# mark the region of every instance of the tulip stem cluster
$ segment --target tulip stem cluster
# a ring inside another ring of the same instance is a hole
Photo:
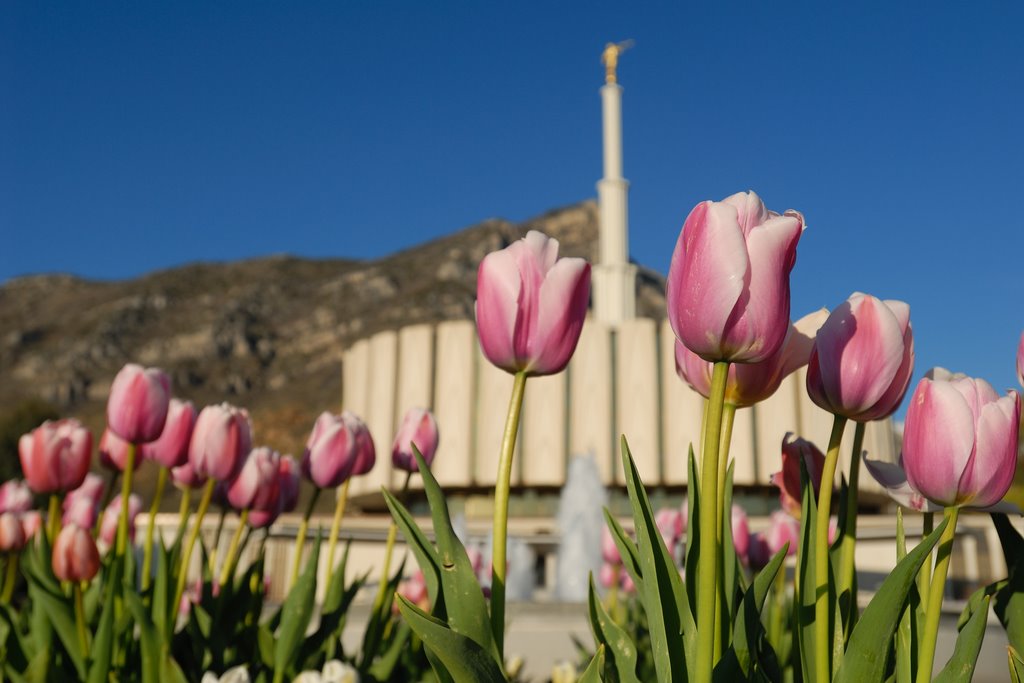
[[[192,529],[185,544],[178,573],[178,577],[174,600],[171,605],[175,615],[179,609],[182,597],[184,593],[192,553],[204,518],[213,496],[216,485],[216,481],[211,477],[205,484]]]
[[[327,568],[333,572],[337,542],[344,513],[346,508],[351,478],[348,478],[341,486],[337,494],[336,506],[329,539],[328,558]]]
[[[181,498],[179,508],[179,522],[177,531],[175,537],[175,545],[183,538],[187,524],[190,509],[192,494],[192,487],[185,487],[181,494]]]
[[[246,508],[241,511],[240,516],[235,532],[232,537],[228,550],[224,558],[222,570],[219,582],[221,586],[226,585],[233,573],[240,542],[243,532],[247,527],[250,509]]]
[[[926,603],[925,622],[922,636],[917,679],[917,683],[928,683],[931,679],[938,631],[945,585],[959,512],[959,507],[954,506],[945,508],[944,515],[947,523],[938,542],[934,573],[932,577],[927,597],[922,599]]]
[[[52,546],[60,530],[61,522],[60,497],[55,493],[49,495],[49,503],[47,523],[47,533],[49,542]]]
[[[136,447],[133,443],[128,443],[122,487],[121,502],[122,507],[117,532],[115,556],[119,558],[124,556],[127,547],[129,516],[129,500],[131,493]]]
[[[491,597],[491,624],[499,654],[503,656],[505,607],[505,589],[508,511],[512,466],[516,440],[518,432],[527,376],[525,372],[521,371],[514,374],[514,382],[501,445],[495,493],[495,505],[493,525],[492,576]]]
[[[294,585],[298,578],[302,556],[308,532],[308,526],[311,515],[322,490],[317,487],[310,499],[300,524],[296,539],[292,569],[290,576],[289,588]]]
[[[817,503],[817,514],[813,554],[815,586],[814,585],[815,605],[814,631],[815,635],[815,680],[819,683],[827,683],[831,680],[830,673],[830,665],[831,639],[829,635],[829,604],[828,597],[829,575],[828,565],[829,557],[829,520],[834,479],[843,435],[847,421],[845,417],[835,415],[827,453],[823,469]]]
[[[707,406],[706,432],[700,474],[700,495],[697,624],[697,653],[696,676],[698,683],[710,683],[715,662],[716,604],[718,600],[719,544],[719,516],[718,479],[725,392],[729,367],[729,362],[715,362],[713,370],[710,395]]]
[[[154,499],[150,507],[144,549],[143,567],[141,581],[141,585],[143,592],[149,588],[152,564],[152,551],[156,516],[159,510],[167,480],[169,471],[166,467],[160,467],[158,475]]]
[[[7,553],[5,576],[2,591],[0,594],[0,604],[6,605],[9,604],[12,596],[17,579],[18,573],[19,554],[16,552]]]
[[[75,581],[73,584],[73,588],[76,628],[80,648],[83,653],[88,652],[89,648],[83,597],[81,582]]]

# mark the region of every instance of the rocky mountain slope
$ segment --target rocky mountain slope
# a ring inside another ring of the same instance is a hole
[[[175,394],[202,404],[226,400],[251,409],[258,441],[298,455],[317,413],[338,408],[342,349],[363,336],[411,323],[472,318],[477,266],[484,255],[521,237],[528,229],[539,229],[560,241],[562,254],[597,259],[597,209],[592,200],[551,212],[518,225],[496,218],[379,260],[311,260],[282,256],[231,263],[197,263],[125,281],[91,281],[68,275],[40,275],[14,279],[0,286],[0,416],[32,398],[47,400],[62,414],[79,416],[100,435],[107,390],[116,371],[128,361],[163,367],[172,375]],[[641,269],[638,306],[642,316],[664,317],[664,282],[658,274]]]

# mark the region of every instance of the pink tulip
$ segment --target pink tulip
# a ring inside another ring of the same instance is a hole
[[[420,408],[412,408],[406,414],[401,424],[394,440],[392,453],[392,463],[395,468],[410,472],[418,472],[418,464],[413,455],[412,445],[415,444],[429,468],[434,459],[439,439],[438,425],[433,415],[430,411]]]
[[[280,507],[269,510],[250,510],[248,516],[248,525],[255,529],[261,529],[269,527],[275,522],[280,515]]]
[[[628,573],[624,571],[620,573],[620,582],[621,590],[626,594],[633,594],[636,590],[636,586],[632,578]]]
[[[66,511],[78,500],[83,500],[98,507],[101,501],[105,487],[105,481],[100,475],[90,472],[79,487],[68,493],[63,502],[63,510]]]
[[[784,511],[774,511],[771,516],[769,528],[762,532],[751,536],[748,553],[750,558],[751,565],[756,568],[765,566],[770,559],[788,543],[787,555],[791,556],[796,553],[799,540],[800,527],[798,521]]]
[[[365,422],[354,413],[347,410],[340,415],[354,435],[355,459],[351,476],[359,476],[367,473],[373,468],[376,459],[375,446],[370,432]]]
[[[170,396],[170,380],[164,372],[157,368],[144,368],[136,364],[126,364],[116,376],[111,387],[107,408],[108,425],[120,438],[135,444],[151,442],[159,437],[164,427],[168,411]]]
[[[483,556],[480,550],[474,546],[465,547],[474,575],[479,575],[483,567]]]
[[[100,565],[100,560],[97,546],[90,532],[74,524],[63,527],[55,540],[52,553],[52,569],[57,579],[61,581],[76,582],[89,581],[96,576]]]
[[[196,421],[189,447],[189,460],[194,471],[194,475],[203,479],[212,478],[218,481],[230,480],[236,475],[252,447],[251,425],[246,411],[226,403],[203,408]]]
[[[605,588],[610,588],[620,583],[623,572],[621,564],[604,562],[599,571],[599,583]]]
[[[120,493],[112,500],[103,513],[100,525],[99,539],[108,546],[113,546],[115,542],[119,520],[122,510],[122,499]],[[129,541],[133,542],[135,537],[135,519],[142,510],[142,500],[137,494],[130,494],[128,501],[128,523],[127,528]]]
[[[10,512],[0,512],[0,552],[7,553],[18,552],[25,546],[27,539],[25,532],[18,513]]]
[[[1022,333],[1017,352],[1017,375],[1019,383],[1024,387],[1024,333]]]
[[[678,509],[670,508],[660,508],[655,515],[655,523],[667,547],[671,552],[681,537],[684,529],[683,522],[683,517],[681,513]]]
[[[491,363],[511,373],[522,372],[533,376],[554,374],[565,368],[575,349],[584,323],[590,296],[590,265],[581,258],[558,258],[558,241],[531,230],[525,237],[502,250],[490,253],[480,263],[477,281],[476,317],[478,334],[483,352]]]
[[[784,379],[793,372],[807,364],[817,331],[829,314],[824,308],[803,317],[789,328],[783,343],[775,353],[765,360],[755,363],[738,363],[730,365],[725,394],[725,402],[738,407],[748,407],[765,400],[776,392]],[[713,364],[702,359],[677,340],[675,344],[676,373],[695,391],[705,398],[709,398]]]
[[[22,436],[19,441],[19,454],[25,478],[30,488],[37,494],[65,492],[75,489],[81,484],[88,472],[92,448],[92,434],[75,419],[65,419],[57,421],[47,421],[30,433]]]
[[[937,505],[983,507],[994,505],[1005,495],[1013,479],[1016,465],[1016,453],[1021,407],[1018,392],[1012,391],[1001,398],[985,380],[939,373],[931,373],[920,381],[912,397],[905,421],[903,449],[903,461],[910,486]]]
[[[207,478],[197,475],[191,463],[187,462],[182,465],[171,470],[171,479],[173,484],[177,487],[183,489],[190,489],[199,487],[205,484]]]
[[[896,411],[906,392],[913,371],[914,351],[909,305],[893,300],[882,301],[870,295],[855,292],[847,301],[833,311],[818,332],[808,365],[807,376],[807,390],[812,400],[820,407],[837,415],[861,422],[882,419]]]
[[[782,215],[767,210],[757,194],[740,192],[720,202],[705,201],[697,205],[686,219],[674,252],[668,276],[666,296],[668,316],[677,337],[686,347],[707,361],[760,362],[772,356],[782,344],[788,329],[790,308],[789,275],[795,263],[797,245],[804,226],[802,214],[791,210]]]
[[[142,457],[140,449],[135,447],[108,428],[104,432],[101,437],[98,448],[100,464],[106,468],[123,472],[127,463],[128,451],[134,447],[134,460],[133,467],[137,469]]]
[[[280,457],[279,453],[267,447],[257,447],[250,453],[238,475],[228,484],[227,499],[236,510],[254,509],[269,511],[276,507],[279,496],[278,484]]]
[[[300,479],[299,467],[294,458],[289,455],[281,457],[279,464],[279,473],[278,478],[281,512],[292,512],[297,505],[299,497]]]
[[[731,530],[734,550],[744,564],[748,563],[749,543],[750,537],[748,519],[747,515],[744,509],[739,506],[734,504],[731,509]]]
[[[325,411],[317,419],[302,458],[302,473],[319,488],[335,488],[351,476],[356,460],[356,436],[350,427],[350,423],[340,415],[334,415]]]
[[[801,459],[806,466],[811,482],[812,488],[815,492],[819,491],[826,456],[811,442],[799,437],[793,438],[792,433],[786,433],[782,443],[782,470],[771,474],[770,482],[780,490],[780,502],[784,510],[796,519],[801,516],[802,495],[801,482]]]
[[[0,485],[0,512],[7,512],[22,513],[32,509],[33,501],[33,496],[31,491],[27,484],[22,480],[10,480]]]
[[[170,401],[164,428],[158,439],[141,447],[142,455],[147,459],[152,460],[167,468],[171,468],[180,466],[187,462],[191,436],[197,417],[197,412],[193,404],[189,401],[184,401],[174,398]]]
[[[424,576],[421,570],[416,570],[410,579],[403,581],[399,588],[399,594],[406,598],[410,602],[425,609],[429,608],[429,599],[427,587]]]
[[[31,510],[20,515],[20,521],[22,525],[23,531],[27,541],[33,538],[38,531],[42,528],[42,516],[40,512],[36,510]]]

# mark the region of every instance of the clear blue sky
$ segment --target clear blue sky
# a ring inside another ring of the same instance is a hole
[[[826,3],[689,3],[690,7],[625,3],[376,3],[125,2],[61,4],[25,1],[0,7],[0,281],[24,273],[66,271],[95,278],[121,278],[198,259],[232,259],[285,252],[314,257],[375,257],[493,216],[521,219],[593,196],[600,169],[599,53],[605,41],[634,38],[637,46],[622,58],[620,74],[625,90],[625,172],[631,183],[631,239],[634,259],[664,273],[681,223],[695,202],[754,188],[772,209],[798,208],[809,220],[793,277],[794,314],[838,303],[854,290],[910,301],[917,340],[918,375],[934,363],[988,378],[999,388],[1015,385],[1014,355],[1024,318],[1022,191],[1024,184],[1024,42],[1019,38],[1024,16],[1020,3]]]

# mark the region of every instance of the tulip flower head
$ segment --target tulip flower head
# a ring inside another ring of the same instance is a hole
[[[25,546],[27,539],[24,529],[18,514],[13,512],[0,512],[0,552],[5,553],[14,553],[18,552]]]
[[[666,546],[671,553],[682,536],[684,529],[684,525],[683,516],[679,509],[672,508],[660,508],[655,515],[655,523]]]
[[[128,364],[119,371],[112,384],[107,407],[108,425],[113,432],[126,441],[137,444],[155,441],[161,435],[167,416],[171,392],[169,377],[159,368],[144,368],[136,364]]]
[[[119,493],[111,501],[103,513],[100,525],[99,538],[107,547],[111,547],[115,544],[119,519],[122,512],[122,499]],[[135,493],[129,495],[128,504],[128,539],[133,542],[135,537],[136,518],[142,510],[142,499]]]
[[[164,428],[158,439],[152,442],[144,444],[141,448],[142,456],[147,459],[152,460],[164,467],[171,468],[180,466],[187,462],[191,437],[197,417],[197,412],[193,404],[189,401],[182,401],[173,397],[170,401]]]
[[[186,461],[183,465],[176,467],[171,470],[171,480],[174,485],[181,489],[190,489],[199,487],[205,484],[207,478],[198,476],[190,462]]]
[[[910,510],[925,512],[939,512],[943,511],[943,506],[932,503],[911,486],[907,479],[902,454],[899,455],[895,462],[878,458],[870,457],[867,451],[863,451],[861,455],[865,467],[870,475],[885,489],[888,496],[899,505]]]
[[[372,470],[376,460],[375,446],[370,432],[365,422],[354,413],[346,409],[341,416],[348,426],[354,436],[355,460],[350,476],[357,476],[365,474]]]
[[[418,472],[418,464],[413,454],[412,445],[415,444],[429,468],[434,459],[439,439],[438,425],[432,413],[426,409],[418,408],[412,408],[406,414],[401,424],[394,440],[392,452],[392,463],[395,468],[409,472]]]
[[[602,557],[605,563],[612,564],[622,564],[621,556],[618,547],[610,530],[606,524],[602,528],[601,541]]]
[[[747,514],[743,508],[737,505],[733,504],[731,510],[731,531],[734,550],[744,564],[747,564],[748,560],[750,532]]]
[[[306,446],[302,461],[302,473],[319,488],[335,488],[351,476],[356,460],[356,434],[351,430],[350,422],[341,415],[334,415],[325,411],[317,419]]]
[[[298,504],[300,481],[300,470],[294,458],[289,455],[281,457],[279,464],[279,473],[278,478],[280,501],[282,512],[292,512]]]
[[[896,411],[908,388],[914,364],[913,338],[909,306],[903,302],[891,300],[883,301],[867,294],[855,293],[831,313],[817,334],[807,369],[807,390],[812,400],[820,407],[837,415],[861,422],[883,419]]]
[[[686,347],[706,361],[759,362],[771,357],[782,344],[789,328],[790,298],[789,275],[795,263],[797,244],[804,228],[803,215],[791,210],[782,215],[767,210],[757,194],[740,192],[720,202],[705,201],[697,205],[686,219],[674,252],[668,276],[666,298],[669,319],[677,337]]]
[[[781,550],[788,543],[787,555],[791,556],[796,553],[799,542],[800,525],[798,521],[786,512],[780,510],[772,513],[769,527],[763,532],[751,535],[748,554],[752,566],[756,568],[765,566],[772,556]]]
[[[478,269],[476,312],[477,329],[482,351],[491,363],[511,373],[523,372],[532,376],[555,374],[565,368],[576,347],[586,315],[590,294],[590,265],[581,258],[558,258],[558,242],[537,231],[530,231],[525,237],[502,250],[490,253],[482,261]]]
[[[953,375],[939,369],[921,380],[912,396],[905,422],[903,448],[903,461],[910,486],[934,503],[945,507],[954,506],[986,507],[996,504],[1006,493],[1014,477],[1021,406],[1017,392],[1011,391],[1001,398],[985,380]]]
[[[277,504],[279,496],[279,484],[280,454],[266,446],[253,449],[239,473],[227,486],[227,500],[236,510],[254,509],[266,511],[272,510]]]
[[[52,553],[52,567],[55,577],[61,581],[77,582],[88,581],[95,577],[99,569],[100,561],[97,545],[89,531],[74,524],[63,527],[54,542]]]
[[[1022,333],[1017,352],[1017,377],[1020,385],[1024,386],[1024,333]]]
[[[824,308],[803,317],[789,328],[783,343],[776,352],[766,359],[755,363],[736,363],[730,365],[725,393],[725,402],[738,407],[748,407],[765,400],[776,392],[784,379],[799,368],[807,364],[817,330],[829,314]],[[710,394],[713,363],[704,360],[677,340],[675,345],[676,372],[691,388],[705,398],[709,398]]]
[[[31,491],[27,484],[22,480],[13,479],[3,483],[0,487],[0,512],[7,512],[22,513],[32,509],[33,501],[33,496]]]
[[[19,455],[25,479],[29,487],[37,494],[67,492],[80,486],[88,472],[92,448],[92,434],[74,418],[55,421],[47,421],[30,433],[22,436],[19,441]]]
[[[204,480],[212,478],[218,481],[230,480],[236,475],[252,447],[251,425],[247,411],[225,403],[218,405],[205,407],[198,416],[192,435],[189,448],[189,459],[195,476]]]
[[[96,474],[90,472],[86,477],[81,486],[67,494],[62,504],[64,525],[74,523],[83,528],[90,529],[95,525],[98,516],[105,485],[103,478]]]
[[[42,514],[37,510],[31,510],[19,515],[26,541],[30,541],[42,527]]]
[[[825,462],[825,455],[811,442],[799,437],[794,438],[792,433],[786,433],[782,443],[782,470],[772,474],[770,480],[772,484],[779,488],[782,508],[793,517],[799,519],[801,512],[802,499],[801,476],[801,461],[803,461],[808,473],[813,492],[819,490]]]
[[[102,434],[98,447],[99,461],[106,469],[124,472],[129,450],[134,450],[134,460],[133,467],[137,468],[141,460],[142,456],[139,448],[134,448],[133,445],[119,436],[108,427]]]

